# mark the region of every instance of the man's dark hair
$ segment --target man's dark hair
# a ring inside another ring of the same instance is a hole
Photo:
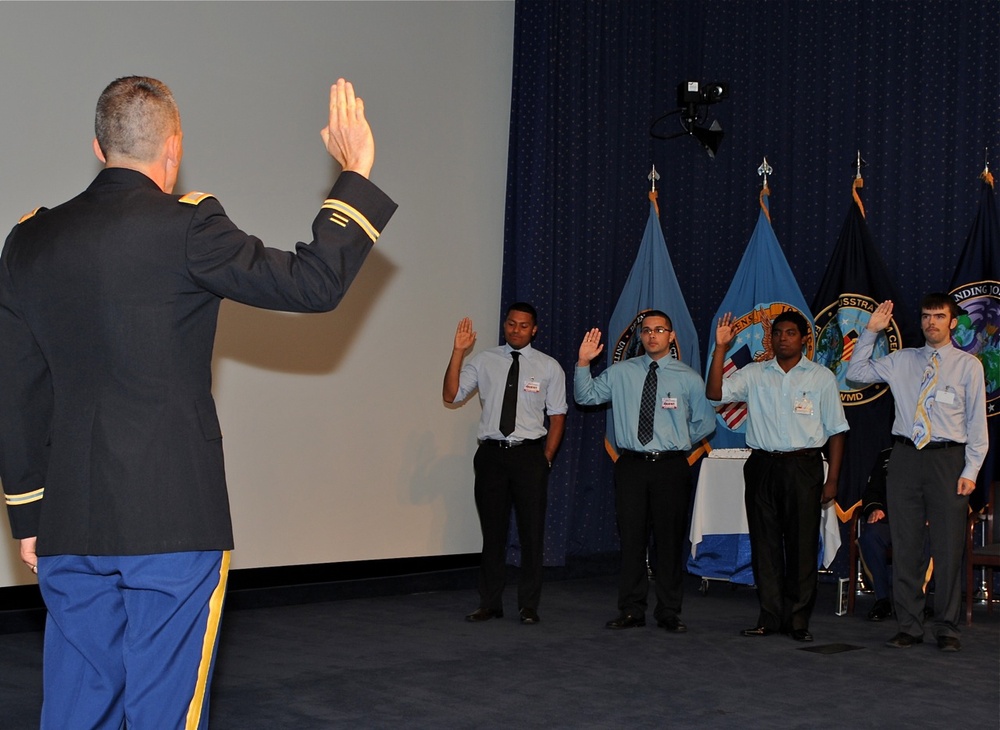
[[[925,295],[921,301],[920,306],[921,312],[924,310],[933,310],[946,309],[950,311],[951,318],[957,318],[964,313],[952,296],[948,294],[940,292],[935,292]]]
[[[795,325],[802,337],[807,337],[810,329],[810,325],[804,316],[796,310],[788,310],[778,315],[772,322],[771,327],[773,333],[778,324],[785,322],[790,322]]]
[[[166,85],[153,78],[138,76],[130,76],[117,79],[107,86],[98,100],[95,118],[95,135],[105,159],[120,158],[149,162],[155,159],[167,137],[180,132],[180,115],[172,93]]]
[[[644,311],[643,323],[648,317],[660,317],[666,320],[668,327],[673,328],[672,321],[668,315],[661,310],[655,309]]]
[[[526,302],[516,302],[509,305],[505,314],[505,318],[509,315],[511,311],[517,311],[529,314],[531,316],[533,324],[537,324],[537,314],[535,308],[530,304]]]

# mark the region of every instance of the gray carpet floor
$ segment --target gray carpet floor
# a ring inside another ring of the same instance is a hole
[[[976,605],[974,625],[962,632],[963,651],[953,655],[938,651],[929,630],[924,644],[903,651],[882,646],[895,631],[895,622],[872,623],[864,619],[873,599],[861,595],[855,616],[834,616],[835,585],[823,583],[811,626],[816,642],[807,646],[780,635],[750,639],[738,633],[755,622],[757,610],[754,590],[713,581],[703,595],[697,577],[688,577],[683,615],[690,632],[677,636],[656,628],[652,620],[643,628],[610,632],[603,623],[615,615],[615,577],[606,576],[547,582],[544,588],[540,624],[526,627],[517,621],[513,587],[508,588],[506,618],[470,625],[462,617],[477,606],[474,591],[448,591],[230,611],[225,615],[211,701],[212,730],[356,728],[925,728],[1000,726],[1000,609],[988,616],[984,605]],[[40,703],[41,633],[0,635],[0,729],[17,730],[36,727]]]

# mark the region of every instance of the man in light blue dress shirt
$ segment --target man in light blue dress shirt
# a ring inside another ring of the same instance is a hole
[[[479,353],[462,365],[466,353],[474,346],[476,338],[470,318],[463,318],[457,327],[452,354],[443,381],[443,400],[448,403],[462,402],[478,389],[482,412],[478,429],[479,446],[474,459],[476,504],[483,536],[479,583],[480,605],[466,620],[476,623],[503,617],[502,595],[505,584],[506,545],[512,504],[516,516],[521,553],[518,605],[521,624],[537,624],[542,581],[544,534],[548,474],[563,434],[567,409],[565,375],[558,361],[530,346],[538,328],[536,311],[529,303],[517,302],[509,306],[504,322],[505,344]],[[509,426],[505,426],[505,393],[509,390],[514,412],[509,413]]]
[[[692,484],[687,456],[692,447],[715,430],[715,414],[705,397],[703,379],[692,369],[669,355],[675,335],[667,314],[653,309],[642,319],[640,335],[645,354],[612,365],[594,379],[590,372],[590,364],[603,350],[600,329],[587,331],[581,344],[574,379],[575,400],[582,405],[613,404],[615,437],[621,450],[614,467],[616,507],[621,547],[621,566],[618,601],[619,615],[605,624],[609,630],[644,627],[648,588],[646,554],[651,528],[655,542],[657,561],[655,618],[658,626],[672,633],[683,633],[688,629],[681,619],[684,546]],[[645,438],[641,436],[643,391],[647,377],[651,380],[652,429]]]
[[[921,303],[921,328],[926,341],[923,347],[902,349],[877,359],[871,359],[878,334],[890,323],[893,307],[891,300],[879,304],[856,344],[846,379],[862,383],[883,382],[889,385],[895,399],[894,442],[887,479],[887,496],[892,515],[890,526],[893,549],[893,597],[899,632],[886,643],[893,648],[906,648],[923,641],[924,603],[922,563],[925,531],[929,532],[931,554],[934,564],[935,598],[934,636],[941,651],[960,651],[961,569],[969,498],[988,449],[983,367],[977,358],[952,346],[951,336],[962,310],[947,293],[928,294]]]
[[[751,363],[723,379],[725,356],[733,337],[730,313],[719,319],[706,393],[713,403],[745,402],[747,406],[746,444],[753,450],[744,467],[745,501],[751,545],[751,562],[761,608],[756,626],[741,631],[742,636],[759,637],[782,631],[797,641],[813,641],[808,625],[816,595],[820,506],[836,496],[844,443],[844,434],[849,428],[841,403],[838,382],[830,371],[810,361],[802,352],[810,323],[797,311],[786,311],[776,316],[771,325],[773,359]],[[825,479],[821,448],[829,444],[828,470]]]

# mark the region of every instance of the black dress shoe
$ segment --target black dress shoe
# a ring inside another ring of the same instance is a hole
[[[503,609],[497,609],[479,608],[471,614],[466,615],[466,620],[470,622],[482,622],[497,618],[503,618]]]
[[[740,632],[741,635],[747,637],[761,637],[770,635],[776,632],[772,629],[769,629],[763,626],[759,626],[757,627],[745,629]]]
[[[937,643],[938,647],[941,651],[948,652],[958,652],[961,648],[960,640],[956,637],[950,636],[937,636]]]
[[[873,607],[869,612],[867,616],[869,621],[878,622],[892,616],[893,612],[891,602],[887,599],[883,598],[877,600]]]
[[[623,613],[616,618],[609,621],[605,624],[606,628],[616,630],[643,627],[645,626],[645,617],[638,617]]]
[[[794,629],[790,632],[790,636],[796,641],[803,642],[812,642],[814,639],[812,634],[807,629],[801,628],[803,629]]]
[[[536,624],[541,620],[536,610],[531,608],[520,608],[520,622],[527,625]]]
[[[686,625],[676,616],[663,619],[657,621],[657,626],[664,629],[669,632],[676,633],[684,633],[688,630]]]
[[[914,636],[903,632],[899,632],[886,642],[886,646],[894,648],[908,648],[923,642],[923,636]]]

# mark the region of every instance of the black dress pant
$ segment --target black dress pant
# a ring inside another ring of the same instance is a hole
[[[618,602],[619,611],[637,617],[646,617],[648,581],[646,559],[650,530],[654,537],[657,562],[655,584],[657,603],[653,616],[659,621],[677,616],[681,611],[683,587],[683,570],[685,538],[692,489],[690,468],[683,452],[670,453],[659,461],[649,461],[624,451],[614,466],[616,505],[621,548],[621,565]]]
[[[502,610],[502,594],[505,586],[507,538],[512,505],[515,514],[521,551],[521,564],[517,607],[537,609],[540,601],[542,578],[545,516],[547,503],[547,484],[549,468],[544,452],[544,438],[505,449],[492,442],[483,442],[474,456],[475,480],[475,497],[483,538],[483,545],[479,577],[480,608]]]
[[[758,593],[760,612],[757,625],[775,631],[790,631],[807,628],[816,596],[821,495],[825,478],[822,457],[818,450],[775,456],[763,451],[754,450],[744,466],[745,502],[751,547],[751,562]]]

